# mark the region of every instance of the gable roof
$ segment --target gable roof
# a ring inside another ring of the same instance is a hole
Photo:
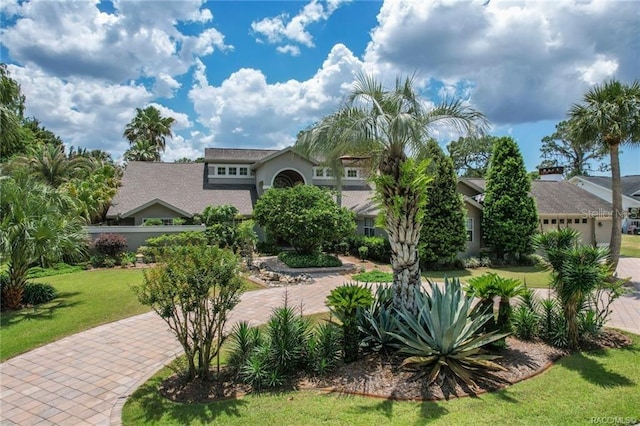
[[[376,216],[378,213],[378,207],[376,203],[373,199],[375,192],[371,188],[353,189],[343,188],[342,193],[342,207],[345,207],[352,211],[357,215],[364,216]]]
[[[251,149],[219,148],[205,148],[205,162],[213,162],[228,163],[232,162],[245,163],[253,163],[261,160],[273,154],[280,152],[282,150]]]
[[[535,199],[539,215],[582,215],[590,213],[597,216],[610,215],[612,211],[612,207],[611,203],[605,201],[583,189],[566,181],[538,180],[532,180],[530,195]],[[479,191],[478,197],[465,197],[466,202],[473,200],[481,203],[484,199],[483,195],[486,188],[486,180],[473,178],[475,179],[460,179],[460,182]]]
[[[293,150],[293,147],[290,146],[282,150],[274,152],[266,156],[255,162],[252,169],[257,169],[263,164],[271,160],[287,153],[291,153],[291,155],[299,157],[309,162],[314,166],[318,164],[317,162],[304,156]]]
[[[640,175],[621,176],[621,186],[622,194],[629,197],[636,197],[636,199],[640,198]],[[610,190],[612,189],[612,178],[609,176],[576,176],[576,178],[581,179]]]
[[[137,162],[133,161],[128,164],[123,175],[122,184],[112,202],[107,214],[107,218],[126,217],[154,204],[160,204],[179,212],[186,212],[190,214],[201,213],[208,205],[217,205],[230,204],[237,208],[240,214],[251,215],[257,198],[257,193],[254,185],[205,185],[205,165],[201,163],[177,163]]]

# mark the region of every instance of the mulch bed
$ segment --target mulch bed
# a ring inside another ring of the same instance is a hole
[[[511,337],[507,339],[507,348],[497,353],[502,357],[496,362],[507,370],[494,372],[494,379],[477,381],[478,388],[472,389],[464,385],[458,384],[452,389],[446,382],[427,386],[425,378],[415,380],[415,373],[403,370],[400,366],[402,359],[396,356],[387,356],[376,354],[370,354],[355,362],[341,365],[328,375],[321,378],[301,377],[288,385],[286,389],[322,390],[328,392],[344,393],[399,400],[434,400],[473,395],[496,390],[532,377],[545,371],[557,360],[568,353],[541,342],[526,342]],[[235,382],[228,370],[223,370],[218,381],[204,381],[198,380],[188,383],[178,375],[173,375],[160,384],[159,393],[172,401],[187,403],[206,402],[240,397],[252,391],[250,386]],[[618,348],[630,345],[632,341],[626,336],[614,330],[605,330],[598,340],[587,342],[584,346],[584,350],[594,350],[608,348]]]

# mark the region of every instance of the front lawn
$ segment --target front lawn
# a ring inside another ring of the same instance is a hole
[[[92,270],[39,278],[31,281],[50,283],[57,289],[58,297],[51,302],[31,308],[27,308],[14,312],[3,312],[0,318],[0,362],[4,360],[72,334],[100,325],[149,311],[151,309],[140,304],[130,286],[142,283],[142,269],[115,269]],[[247,290],[262,288],[258,285],[247,281]]]
[[[325,394],[319,391],[279,392],[250,395],[243,398],[205,404],[180,404],[171,402],[158,395],[157,387],[171,372],[165,368],[135,392],[125,405],[122,419],[124,425],[207,424],[243,425],[250,424],[280,424],[313,425],[328,424],[351,425],[388,424],[395,425],[440,424],[444,425],[543,424],[563,424],[612,423],[612,419],[620,419],[630,425],[640,421],[638,409],[638,395],[640,391],[640,336],[631,335],[635,344],[624,349],[577,353],[561,360],[548,371],[538,376],[494,393],[484,394],[478,397],[431,402],[401,402],[347,395]]]
[[[423,271],[423,277],[432,281],[443,281],[445,276],[447,278],[458,277],[464,283],[469,278],[491,272],[496,273],[502,277],[509,278],[515,278],[527,283],[527,287],[546,288],[549,286],[550,275],[548,271],[541,267],[537,266],[519,266],[515,267],[491,268],[480,268],[444,271]],[[392,282],[392,273],[375,270],[365,272],[353,275],[352,278],[357,281],[364,282]]]
[[[622,237],[621,251],[621,255],[627,257],[633,257],[640,258],[640,235],[633,235],[623,234]]]

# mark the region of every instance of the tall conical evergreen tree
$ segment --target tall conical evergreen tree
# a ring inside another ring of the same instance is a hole
[[[452,159],[446,155],[435,140],[431,139],[426,146],[427,154],[431,162],[429,166],[429,175],[433,177],[427,192],[427,200],[420,238],[419,251],[421,264],[425,267],[436,264],[451,263],[459,252],[465,249],[467,238],[465,222],[465,211],[462,196],[457,190],[457,176]]]
[[[538,216],[534,199],[530,195],[531,183],[525,168],[523,159],[515,141],[509,137],[502,137],[495,143],[488,172],[485,193],[482,225],[486,244],[494,250],[499,259],[503,258],[505,254],[516,258],[523,254],[527,254],[533,251],[531,238],[536,232],[538,225]]]

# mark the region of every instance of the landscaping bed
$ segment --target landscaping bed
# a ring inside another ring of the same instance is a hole
[[[445,382],[442,387],[435,383],[427,387],[425,378],[414,380],[414,373],[401,368],[402,357],[370,354],[352,363],[343,364],[326,376],[319,379],[305,376],[300,377],[292,383],[288,383],[284,390],[297,389],[305,390],[318,389],[330,392],[359,395],[398,400],[436,400],[473,395],[496,390],[534,376],[544,371],[557,360],[567,354],[567,352],[541,342],[526,342],[511,337],[507,339],[507,348],[499,351],[500,359],[496,362],[507,370],[496,372],[494,380],[477,381],[478,388],[474,389],[458,384],[453,390]],[[234,382],[229,370],[222,370],[221,380],[208,382],[198,381],[187,383],[179,376],[173,375],[165,379],[158,388],[161,395],[175,402],[188,403],[201,403],[240,397],[252,391],[251,387],[245,384]],[[631,339],[615,330],[605,330],[598,341],[589,342],[586,347],[591,350],[606,348],[620,348],[632,344]]]

